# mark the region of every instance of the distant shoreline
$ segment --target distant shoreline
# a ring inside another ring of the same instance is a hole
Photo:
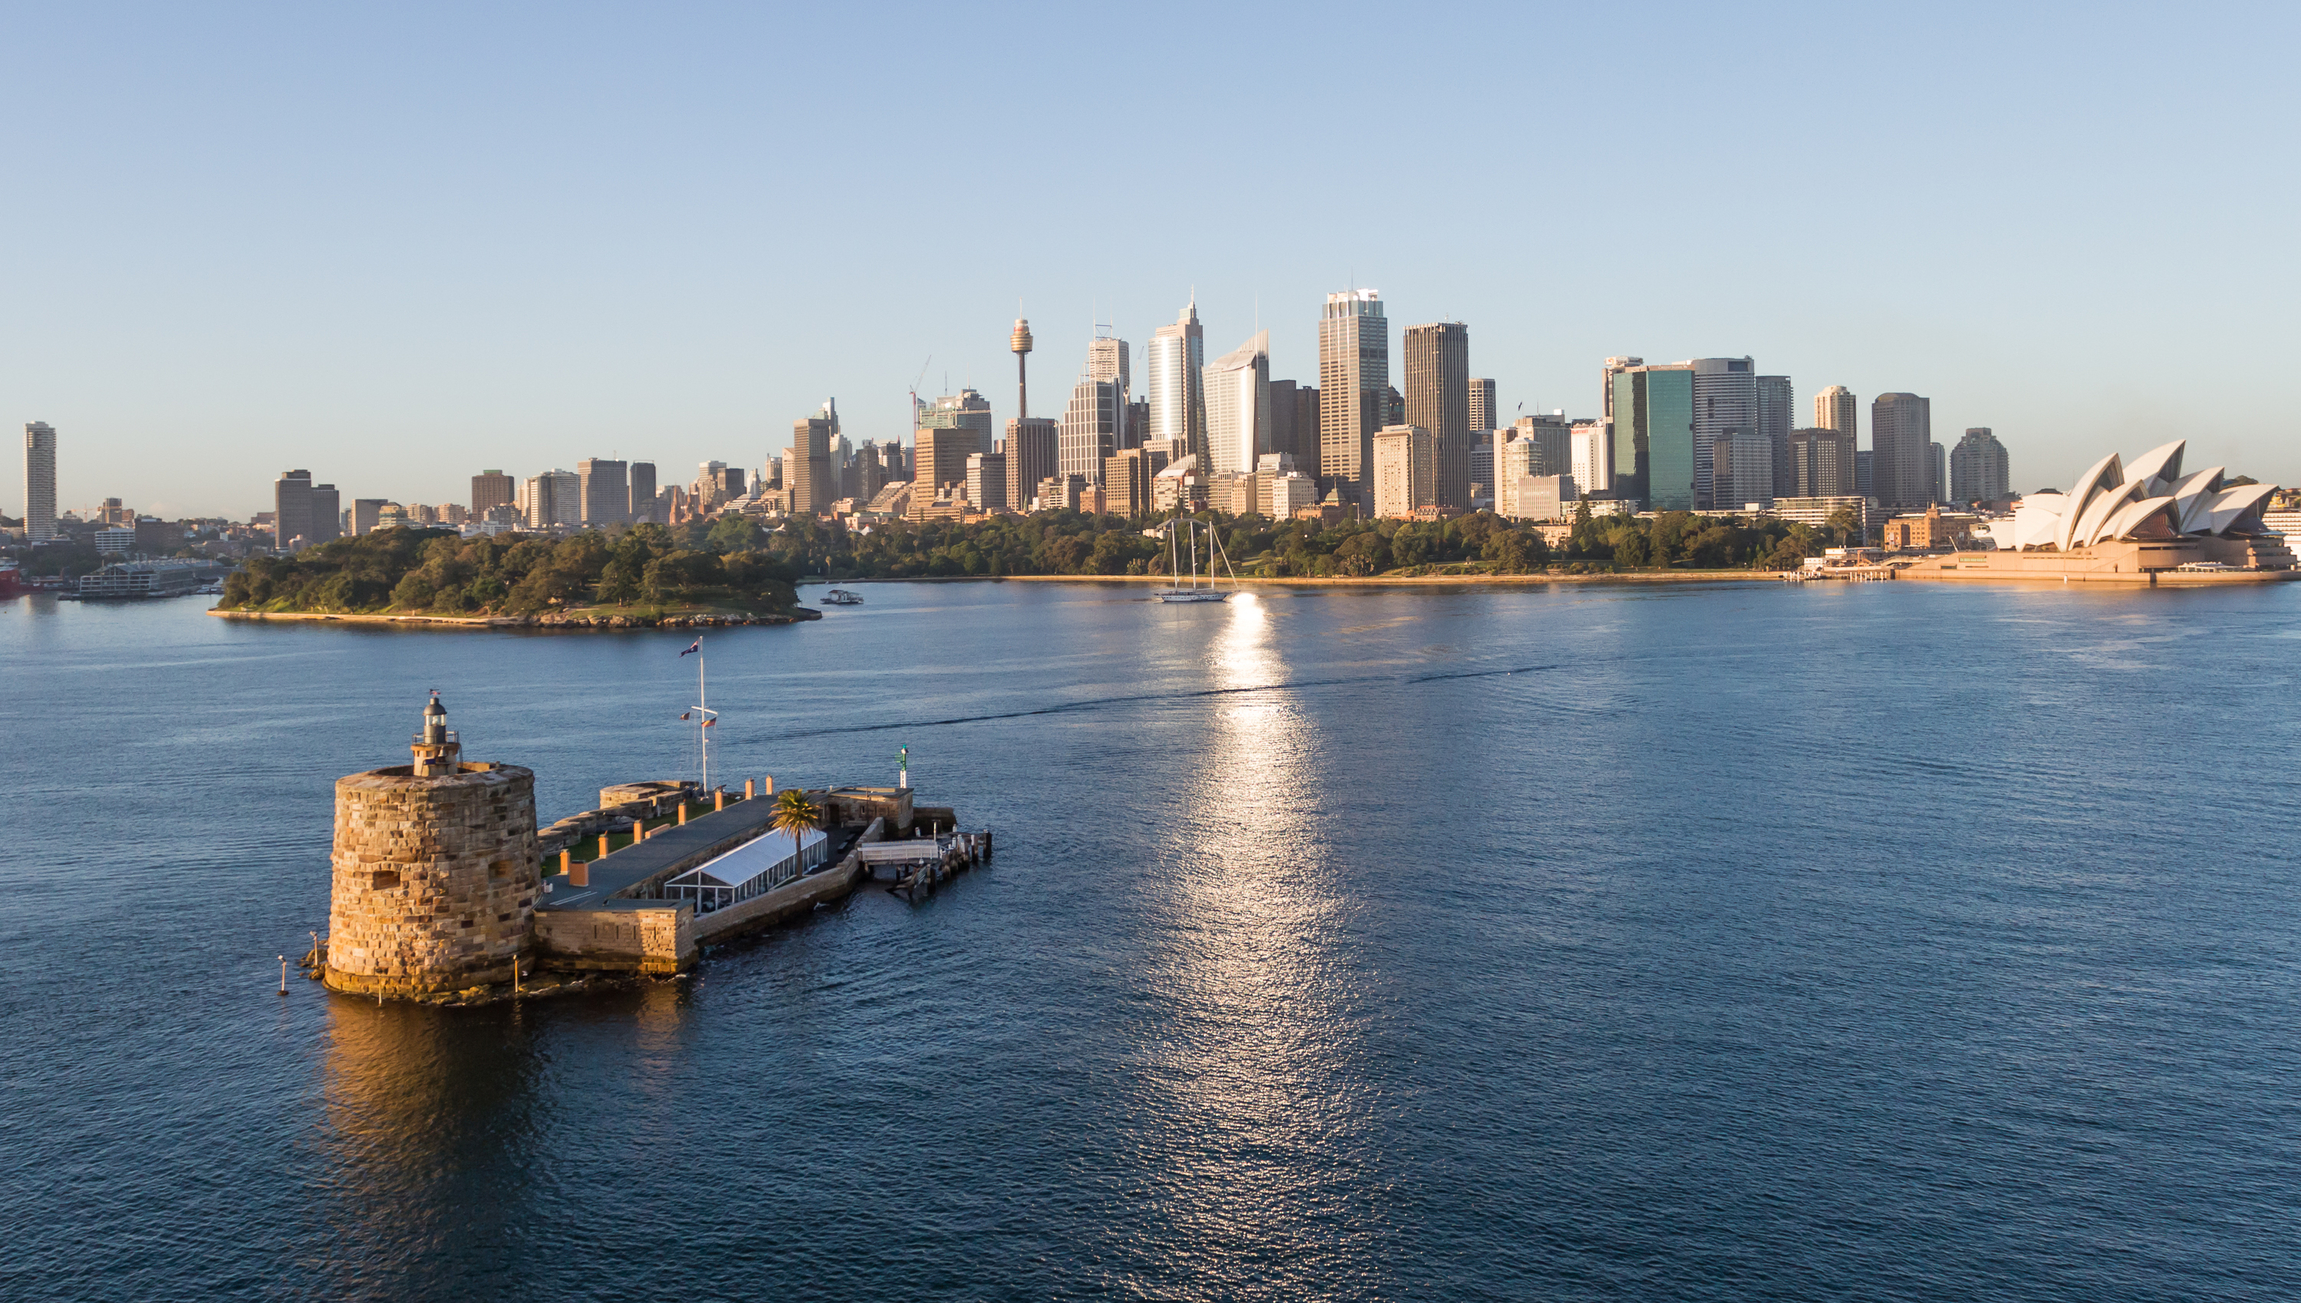
[[[1783,571],[1707,570],[1604,573],[1329,577],[1238,577],[1237,585],[1322,587],[1329,586],[1403,587],[1496,584],[1516,586],[1561,583],[1664,583],[1781,582]],[[1173,585],[1172,575],[979,575],[837,580],[837,584],[978,582],[997,581],[1146,584]],[[1226,576],[1220,583],[1227,586],[1233,581]]]
[[[510,616],[457,616],[369,613],[270,612],[212,608],[206,614],[222,618],[258,622],[327,622],[428,627],[461,630],[518,629],[576,632],[625,631],[656,629],[690,629],[792,624],[821,618],[821,612],[802,607],[788,615],[700,614],[659,617],[604,615],[569,618]]]

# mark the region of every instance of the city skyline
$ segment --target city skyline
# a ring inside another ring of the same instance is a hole
[[[1455,106],[1443,133],[1406,114],[1372,113],[1354,128],[1353,152],[1490,178],[1432,240],[1380,201],[1327,209],[1316,181],[1329,134],[1318,69],[1358,41],[1359,18],[1276,9],[1237,15],[1221,50],[1190,46],[1205,121],[1260,121],[1272,148],[1229,157],[1177,132],[1128,139],[1127,167],[1267,193],[1284,237],[1250,238],[1233,222],[1176,223],[1161,205],[1115,203],[1104,123],[1162,114],[1182,23],[1150,34],[1120,17],[937,13],[887,25],[862,12],[466,15],[446,45],[421,16],[321,12],[291,23],[151,7],[126,24],[67,9],[0,16],[22,111],[0,129],[20,203],[1,216],[0,263],[19,311],[0,323],[0,418],[59,429],[59,510],[122,494],[167,515],[247,515],[279,468],[326,463],[336,482],[407,500],[449,500],[472,460],[531,472],[592,455],[757,464],[830,393],[857,440],[900,433],[909,390],[981,389],[1010,418],[1010,322],[1033,320],[1042,415],[1057,416],[1098,321],[1139,342],[1194,298],[1207,335],[1226,346],[1269,329],[1273,377],[1315,380],[1317,304],[1340,287],[1378,286],[1394,324],[1465,321],[1502,409],[1593,415],[1586,378],[1596,358],[1756,357],[1767,374],[1933,398],[1938,432],[1988,425],[2017,449],[2017,488],[2056,483],[2100,444],[2205,439],[2266,478],[2301,480],[2301,449],[2273,398],[2223,386],[2228,355],[2281,357],[2301,342],[2283,302],[2301,264],[2280,230],[2295,182],[2251,164],[2277,154],[2297,90],[2270,58],[2301,19],[2251,12],[2233,49],[2212,22],[2138,14],[1873,15],[1661,9],[1643,18],[1678,33],[1621,62],[1608,15],[1494,9],[1466,16],[1491,48],[1535,50],[1568,75],[1604,68],[1618,94],[1534,105],[1503,81],[1460,78],[1458,39],[1409,29],[1384,45],[1378,71],[1402,98],[1443,91]],[[1719,210],[1661,194],[1618,200],[1619,141],[1645,140],[1643,166],[1697,194],[1746,189],[1746,161],[1705,143],[1728,133],[1787,163],[1913,177],[1894,204],[1839,205],[1822,221],[1790,191]],[[1096,113],[1070,113],[1059,91],[1023,112],[939,96],[900,70],[910,57],[960,60],[1020,77],[1088,62],[1111,69]],[[1833,111],[1738,92],[1768,78],[1787,83],[1856,49],[1939,93],[1866,98]],[[918,220],[915,169],[877,160],[933,155],[1035,203],[1027,223],[988,208]],[[867,67],[805,62],[770,80],[752,74],[763,51],[883,47]],[[2135,202],[2136,175],[2171,196],[2219,194],[2217,202]],[[21,486],[0,482],[0,510],[21,514]],[[1279,48],[1298,59],[1247,64],[1245,50]]]

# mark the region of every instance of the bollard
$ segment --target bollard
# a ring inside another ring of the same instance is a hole
[[[687,804],[683,801],[678,808],[677,821],[680,826],[684,826],[687,821]]]
[[[588,887],[588,864],[578,863],[572,866],[569,871],[570,884],[577,887]]]
[[[599,840],[599,858],[605,858],[610,852],[610,834],[602,833]]]
[[[287,962],[283,954],[279,957],[280,967],[280,977],[279,994],[283,996],[287,995]]]
[[[559,871],[563,874],[570,872],[572,861],[571,850],[563,849],[560,853],[560,860]]]
[[[744,799],[748,800],[755,799],[755,780],[746,778],[744,786]]]
[[[725,807],[726,792],[724,788],[715,789],[714,796],[714,812],[723,811]]]
[[[762,778],[763,795],[771,798],[776,794],[775,781],[772,775],[767,775]]]

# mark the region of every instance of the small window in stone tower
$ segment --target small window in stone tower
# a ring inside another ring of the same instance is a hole
[[[373,872],[371,889],[380,890],[396,888],[400,883],[400,876],[398,872],[393,870],[382,870]]]
[[[512,868],[512,862],[508,860],[499,860],[489,863],[489,874],[491,879],[500,880],[509,876]]]

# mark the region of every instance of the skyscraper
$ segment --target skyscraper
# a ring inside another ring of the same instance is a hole
[[[968,456],[966,464],[966,497],[975,510],[983,512],[1005,512],[1011,508],[1007,495],[1009,473],[1006,454],[977,452]]]
[[[525,483],[524,505],[527,527],[537,530],[578,526],[581,522],[581,481],[577,472],[555,469],[527,479]],[[359,503],[355,502],[354,533],[360,532]]]
[[[1930,440],[1930,401],[1914,394],[1896,392],[1879,395],[1872,403],[1872,483],[1870,495],[1888,509],[1923,508],[1930,500],[1929,444]]]
[[[1098,336],[1090,342],[1087,364],[1087,373],[1090,378],[1116,381],[1122,389],[1131,392],[1128,344],[1124,340],[1106,336]]]
[[[1951,500],[1959,504],[2001,502],[2011,497],[2008,451],[1988,427],[1969,427],[1950,455]]]
[[[35,421],[25,425],[25,457],[26,539],[31,542],[49,541],[55,536],[56,502],[56,434],[48,423]]]
[[[315,545],[335,540],[342,536],[340,493],[334,484],[316,484],[311,487],[309,499],[310,522],[307,545]]]
[[[940,396],[930,404],[920,404],[918,428],[944,429],[961,428],[974,431],[977,441],[972,451],[989,451],[996,436],[991,406],[981,393],[968,386],[957,395]]]
[[[1473,434],[1496,429],[1500,423],[1496,399],[1496,381],[1490,378],[1471,378],[1468,382],[1469,425]]]
[[[1100,485],[1106,458],[1117,452],[1126,406],[1119,382],[1114,379],[1098,379],[1085,375],[1074,385],[1058,438],[1058,475],[1078,475],[1088,484]]]
[[[1458,321],[1409,326],[1403,336],[1406,377],[1403,424],[1430,430],[1436,461],[1436,506],[1458,509],[1468,508],[1471,425],[1466,326]]]
[[[1054,418],[1035,417],[1008,422],[1005,443],[1008,509],[1020,511],[1024,509],[1040,480],[1058,474],[1061,423]]]
[[[1790,376],[1759,375],[1756,379],[1756,432],[1767,440],[1772,450],[1773,496],[1794,496],[1794,468],[1791,464],[1789,444],[1794,421],[1794,393]]]
[[[1929,501],[1935,504],[1946,504],[1948,488],[1945,446],[1937,441],[1928,441]]]
[[[1315,481],[1321,473],[1320,390],[1316,387],[1297,384],[1294,389],[1294,452],[1296,470],[1300,474]]]
[[[275,552],[288,553],[308,544],[312,538],[311,494],[312,482],[309,470],[297,469],[282,472],[275,482]]]
[[[1571,474],[1579,493],[1594,496],[1611,493],[1613,485],[1613,451],[1609,428],[1603,420],[1580,420],[1571,424],[1569,439]]]
[[[1378,432],[1373,441],[1375,452],[1373,468],[1374,514],[1379,517],[1406,517],[1417,508],[1437,505],[1437,472],[1435,440],[1428,430],[1415,425],[1395,425]]]
[[[471,514],[476,519],[484,519],[485,513],[492,507],[512,505],[517,497],[514,479],[499,469],[487,469],[471,478]]]
[[[1361,289],[1328,294],[1320,324],[1320,430],[1319,473],[1348,500],[1371,506],[1374,435],[1384,427],[1389,379],[1389,345],[1387,324],[1377,290]]]
[[[1857,418],[1858,406],[1855,395],[1844,386],[1833,385],[1817,393],[1814,400],[1814,428],[1830,430],[1858,440]]]
[[[629,522],[630,490],[627,462],[615,459],[588,458],[579,460],[577,470],[583,524],[597,528]]]
[[[1850,497],[1860,494],[1854,436],[1831,429],[1808,428],[1792,431],[1790,492],[1779,496],[1802,497]]]
[[[1204,366],[1203,331],[1196,314],[1194,296],[1176,323],[1154,330],[1146,358],[1146,385],[1148,393],[1150,426],[1146,437],[1154,439],[1181,439],[1189,452],[1200,456],[1203,470],[1207,453],[1205,404],[1201,387]],[[1099,461],[1093,474],[1100,475]]]
[[[1274,450],[1271,383],[1269,379],[1268,332],[1264,331],[1204,368],[1202,390],[1204,398],[1208,460],[1205,468],[1212,474],[1251,474],[1256,470],[1261,455]]]
[[[1271,410],[1271,452],[1287,454],[1291,458],[1296,451],[1296,412],[1297,386],[1295,381],[1274,379],[1268,384]]]
[[[629,499],[627,519],[635,521],[645,520],[664,523],[655,512],[657,489],[656,465],[651,462],[632,462],[629,466]]]
[[[1693,372],[1695,460],[1697,509],[1740,508],[1740,503],[1727,504],[1714,491],[1714,445],[1719,437],[1735,431],[1752,434],[1757,430],[1756,377],[1751,357],[1734,358],[1698,358],[1690,362]]]
[[[837,486],[831,462],[831,441],[837,423],[833,403],[827,403],[819,415],[794,421],[791,444],[784,459],[784,487],[789,495],[789,510],[792,515],[818,515],[829,510]],[[976,450],[988,447],[988,435],[978,434]],[[963,459],[958,477],[964,477]]]
[[[1610,397],[1614,497],[1643,502],[1653,511],[1688,511],[1697,509],[1699,487],[1695,437],[1695,376],[1692,363],[1616,366],[1610,358],[1608,370],[1613,390]]]

